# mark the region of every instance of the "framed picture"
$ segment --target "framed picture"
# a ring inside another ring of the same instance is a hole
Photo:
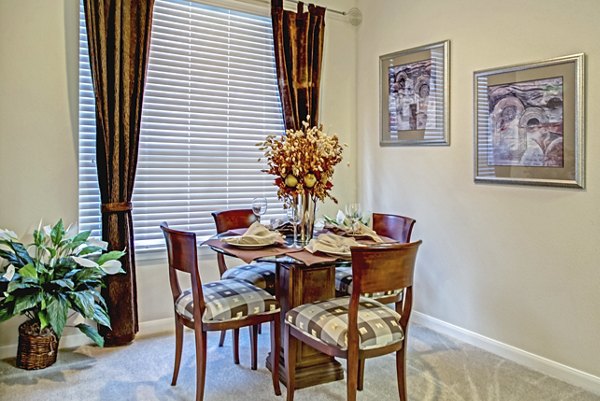
[[[577,54],[539,62],[478,71],[474,73],[475,182],[490,182],[508,184],[522,184],[584,188],[584,54]]]
[[[449,106],[448,102],[449,82],[449,40],[380,56],[380,146],[417,145],[449,145]]]

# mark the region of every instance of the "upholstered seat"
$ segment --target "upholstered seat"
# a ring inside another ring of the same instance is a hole
[[[222,280],[216,282],[208,283],[202,285],[205,303],[205,309],[202,318],[203,322],[218,321],[225,321],[239,319],[254,315],[258,315],[267,312],[273,312],[279,308],[278,304],[274,297],[265,291],[250,284],[242,281],[230,280]],[[194,308],[193,298],[191,288],[182,292],[175,302],[176,312],[185,318],[192,321],[194,320],[193,314]]]
[[[222,275],[221,279],[227,279],[240,280],[252,284],[257,287],[262,289],[275,296],[275,265],[272,263],[253,263],[226,269]]]
[[[342,297],[299,306],[289,311],[286,315],[286,322],[298,329],[328,344],[344,350],[348,348],[348,318],[350,297]],[[358,316],[359,349],[382,347],[402,341],[404,336],[400,323],[401,316],[393,310],[382,304],[369,298],[361,297],[359,301]]]

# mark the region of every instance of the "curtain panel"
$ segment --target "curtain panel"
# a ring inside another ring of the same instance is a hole
[[[308,5],[308,12],[304,12],[304,4],[298,1],[297,12],[283,10],[283,0],[272,0],[271,9],[275,55],[279,89],[286,128],[296,130],[301,128],[303,122],[310,115],[310,125],[317,125],[319,115],[319,97],[325,23],[325,8],[312,5]]]
[[[149,53],[152,16],[154,0],[84,0],[84,6],[93,85],[95,94],[97,131],[96,136],[97,168],[102,209],[102,238],[109,243],[109,249],[125,249],[127,253],[121,260],[125,273],[108,277],[107,286],[102,291],[107,302],[112,329],[100,328],[107,345],[122,345],[133,341],[138,330],[136,274],[131,201],[136,170],[144,88]]]

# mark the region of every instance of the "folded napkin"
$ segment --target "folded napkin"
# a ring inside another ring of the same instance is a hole
[[[312,239],[305,248],[308,252],[314,253],[318,251],[331,254],[345,254],[350,255],[350,247],[355,246],[361,246],[353,237],[345,237],[330,233],[320,234],[316,239]]]
[[[374,241],[378,243],[383,243],[384,241],[376,232],[361,222],[358,222],[356,229],[351,233],[355,236],[362,236],[371,238]]]
[[[285,241],[281,234],[277,232],[270,231],[264,226],[258,222],[254,222],[243,235],[239,236],[225,237],[221,239],[225,243],[233,245],[270,245],[276,243],[284,244]]]

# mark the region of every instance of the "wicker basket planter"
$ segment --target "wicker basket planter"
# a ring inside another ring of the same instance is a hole
[[[49,327],[45,328],[40,335],[38,324],[31,321],[23,322],[19,327],[19,335],[16,365],[19,368],[29,370],[43,369],[55,363],[57,358],[58,346],[58,338],[53,330]]]

